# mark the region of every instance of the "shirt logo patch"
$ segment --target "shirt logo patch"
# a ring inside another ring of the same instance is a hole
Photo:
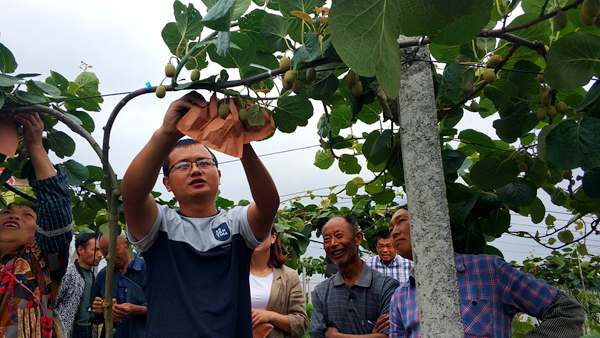
[[[215,239],[219,241],[225,241],[229,239],[231,235],[230,232],[229,228],[226,223],[223,223],[218,226],[217,227],[212,229]]]

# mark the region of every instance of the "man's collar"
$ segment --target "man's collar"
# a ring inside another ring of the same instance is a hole
[[[137,271],[142,271],[144,268],[144,263],[145,263],[142,257],[138,255],[134,255],[133,259],[129,262],[128,266],[128,270],[130,268]]]
[[[371,286],[372,278],[372,271],[370,267],[366,263],[362,262],[363,268],[359,277],[354,285],[357,286],[367,288]],[[345,282],[342,275],[339,269],[333,279],[334,286],[338,286],[345,285]]]

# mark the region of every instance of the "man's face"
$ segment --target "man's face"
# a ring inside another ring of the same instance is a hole
[[[220,181],[220,172],[216,166],[203,169],[194,164],[187,170],[170,170],[169,175],[163,178],[163,182],[166,186],[167,190],[173,192],[177,200],[184,201],[191,198],[204,197],[209,197],[216,198]],[[200,144],[193,144],[186,146],[177,148],[172,151],[169,156],[169,163],[170,167],[183,161],[194,161],[200,158],[212,159],[212,156],[204,145]]]
[[[391,237],[389,238],[381,238],[377,241],[376,250],[378,255],[383,262],[387,263],[391,262],[394,258],[396,254],[396,251],[393,245],[393,241]]]
[[[79,257],[79,261],[88,266],[97,266],[102,258],[102,254],[99,247],[99,242],[95,239],[91,239],[86,242],[85,246],[80,246],[77,250]]]
[[[333,263],[339,266],[343,266],[353,261],[353,260],[358,254],[358,247],[362,241],[363,237],[361,232],[353,233],[351,224],[341,217],[335,217],[328,221],[323,228],[322,234],[324,243],[323,242],[324,249],[331,259]]]
[[[117,237],[117,241],[115,249],[115,265],[117,269],[122,269],[128,264],[129,260],[129,248],[128,243],[126,238],[122,236]],[[100,238],[100,249],[103,255],[106,257],[108,256],[109,246],[109,237],[105,235]]]
[[[22,205],[12,205],[0,211],[0,242],[16,247],[19,247],[29,242],[33,242],[35,236],[37,215],[35,211],[30,207]]]
[[[412,256],[411,241],[410,232],[409,215],[407,210],[403,209],[399,209],[393,216],[389,228],[392,238],[394,247],[398,254],[407,259],[412,260]]]

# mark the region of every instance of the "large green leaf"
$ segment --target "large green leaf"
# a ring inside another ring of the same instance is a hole
[[[287,96],[279,99],[273,117],[279,130],[283,132],[290,133],[294,132],[298,126],[306,126],[310,118],[313,114],[313,109],[312,105],[308,99],[302,96]]]
[[[467,129],[460,132],[459,138],[463,143],[472,147],[480,153],[487,153],[494,152],[496,147],[494,141],[490,137],[485,134],[472,129]]]
[[[292,16],[291,11],[301,11],[305,13],[314,13],[316,7],[322,7],[327,2],[324,0],[280,0],[279,3],[280,9],[283,14],[287,16]]]
[[[583,190],[589,197],[594,198],[600,198],[600,168],[596,168],[586,172],[583,178],[582,182]]]
[[[93,72],[86,71],[79,74],[74,81],[69,83],[67,91],[70,95],[74,95],[81,99],[75,100],[70,100],[66,102],[66,106],[69,110],[73,109],[82,108],[89,111],[100,111],[100,104],[103,100],[98,89],[99,85],[99,80]]]
[[[261,33],[265,43],[269,47],[270,51],[284,51],[288,48],[285,40],[288,33],[290,23],[283,16],[267,13],[263,15],[261,25]]]
[[[4,44],[0,43],[0,72],[5,73],[11,73],[15,71],[17,67],[17,63],[16,62],[13,54],[12,53]]]
[[[582,86],[589,82],[593,75],[600,76],[600,36],[596,36],[591,34],[576,32],[563,36],[554,43],[550,49],[547,56],[547,66],[544,77],[550,86],[558,90],[567,90]]]
[[[542,149],[544,150],[540,155],[545,157],[545,160],[556,168],[561,170],[572,169],[581,167],[590,168],[600,167],[600,119],[596,118],[584,118],[579,122],[569,119],[563,121],[550,130],[542,141],[545,145]]]
[[[457,45],[473,39],[488,22],[490,17],[493,1],[489,0],[466,0],[458,1],[436,0],[396,0],[394,1],[385,1],[386,5],[390,6],[390,3],[397,3],[397,6],[402,9],[399,13],[399,16],[394,19],[399,21],[402,35],[413,36],[426,35],[431,36],[434,42],[450,45]]]
[[[333,135],[338,135],[341,130],[352,126],[353,122],[352,117],[351,107],[345,104],[339,104],[334,106],[330,114],[329,122]]]
[[[64,76],[59,73],[54,71],[50,71],[50,76],[45,79],[45,82],[56,87],[60,90],[61,94],[65,95],[68,94],[68,88],[69,82]]]
[[[251,39],[245,34],[237,32],[232,32],[230,35],[231,44],[224,56],[220,55],[217,51],[217,46],[211,45],[208,49],[208,54],[211,60],[226,68],[239,68],[243,69],[248,68],[252,60],[257,54]]]
[[[230,27],[231,18],[232,18],[233,7],[236,1],[237,0],[219,0],[215,5],[211,7],[206,15],[202,20],[203,24],[208,27],[216,31],[228,31]]]
[[[514,181],[496,190],[499,199],[504,202],[511,206],[516,208],[528,205],[532,203],[536,197],[537,191],[537,186],[531,182],[525,179],[521,178],[516,178]]]
[[[502,158],[495,156],[490,157],[487,157],[480,160],[471,168],[470,176],[473,183],[484,190],[490,190],[499,188],[509,183],[515,179],[519,173],[518,164],[512,157]]]
[[[192,40],[197,38],[200,34],[202,30],[203,26],[202,22],[202,18],[199,12],[192,3],[187,6],[176,0],[173,5],[174,14],[176,22],[177,27],[181,36],[186,40]]]
[[[47,138],[50,149],[53,150],[58,157],[61,158],[67,157],[73,155],[76,146],[75,143],[71,137],[65,133],[61,131],[49,131],[47,134]]]
[[[16,77],[4,74],[0,74],[0,87],[11,87],[18,83],[19,83],[20,79]]]
[[[384,130],[382,133],[375,131],[369,134],[363,145],[362,151],[365,156],[369,162],[375,165],[378,165],[386,162],[390,155],[391,150],[393,141],[393,134],[391,130]]]
[[[332,33],[332,42],[337,52],[345,63],[358,74],[367,77],[375,76],[386,93],[390,97],[397,97],[400,84],[400,57],[397,42],[400,32],[399,20],[402,10],[401,1],[393,0],[374,0],[370,1],[358,0],[336,0],[333,4],[330,14],[330,26]]]
[[[73,186],[77,186],[81,185],[83,181],[84,181],[88,178],[89,174],[87,167],[78,162],[74,160],[69,160],[63,163],[63,164],[66,169],[66,173],[69,184]]]
[[[361,167],[358,162],[358,160],[355,156],[347,154],[342,154],[338,160],[338,164],[341,171],[347,174],[351,174],[351,175],[360,173]]]

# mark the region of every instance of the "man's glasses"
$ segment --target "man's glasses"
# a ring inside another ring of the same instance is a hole
[[[209,158],[199,158],[193,161],[187,160],[183,160],[174,164],[174,165],[169,168],[169,172],[185,172],[189,171],[194,163],[198,168],[203,169],[207,169],[211,167],[216,165],[214,160]]]

